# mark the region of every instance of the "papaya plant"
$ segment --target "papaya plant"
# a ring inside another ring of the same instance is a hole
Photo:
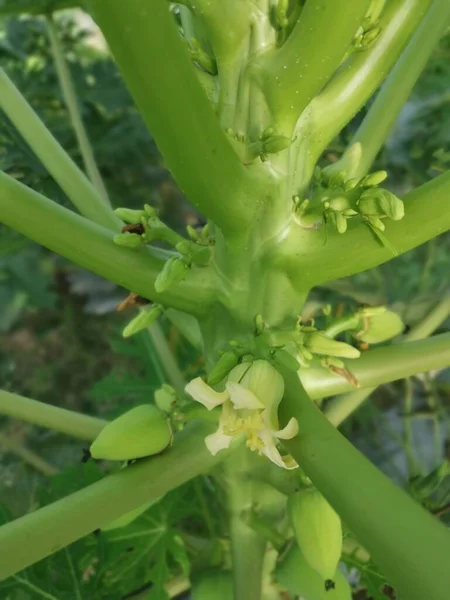
[[[208,222],[202,227],[187,226],[185,237],[169,228],[151,205],[112,209],[82,121],[52,12],[73,2],[23,3],[25,11],[45,13],[61,85],[83,158],[86,174],[72,161],[3,70],[0,74],[0,107],[79,212],[70,211],[4,173],[0,174],[0,221],[7,226],[131,292],[125,303],[139,311],[124,330],[124,338],[153,327],[164,313],[204,355],[205,371],[185,383],[179,376],[158,391],[152,405],[135,408],[110,423],[6,392],[0,392],[0,412],[90,442],[84,460],[103,459],[114,462],[110,474],[72,494],[0,527],[0,547],[7,549],[0,561],[0,579],[6,579],[93,532],[122,529],[165,496],[199,475],[208,472],[217,483],[217,503],[227,517],[222,539],[219,558],[191,576],[193,598],[276,599],[291,594],[313,600],[351,597],[351,587],[337,566],[349,538],[375,563],[401,599],[443,600],[450,586],[450,535],[445,526],[417,502],[421,490],[408,494],[377,469],[336,428],[380,384],[450,366],[450,334],[431,335],[449,315],[450,302],[447,294],[417,326],[405,334],[402,318],[388,306],[363,306],[344,316],[327,305],[311,319],[305,316],[306,300],[315,287],[376,267],[446,232],[450,227],[448,171],[400,197],[388,188],[387,172],[371,168],[427,60],[450,23],[449,0],[355,0],[343,7],[330,0],[187,0],[175,4],[163,0],[89,0],[86,7],[102,31],[137,106],[181,190]],[[340,159],[324,161],[325,149],[374,95],[371,105]],[[445,465],[420,484],[430,489],[449,472]],[[179,556],[179,538],[172,538],[172,555]],[[163,599],[168,592],[158,588],[150,593]]]

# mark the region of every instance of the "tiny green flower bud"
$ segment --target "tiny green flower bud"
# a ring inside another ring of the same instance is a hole
[[[326,215],[327,220],[331,223],[340,234],[345,233],[347,229],[347,221],[345,217],[341,212],[333,211],[329,211]]]
[[[189,256],[192,252],[194,245],[193,243],[187,240],[183,240],[185,241],[178,242],[175,246],[176,250],[181,254]]]
[[[141,236],[135,233],[125,233],[114,236],[113,241],[115,244],[124,247],[134,249],[142,246],[144,241]]]
[[[344,185],[344,189],[345,191],[349,191],[355,188],[359,185],[360,181],[360,178],[351,178],[346,181]]]
[[[312,353],[330,356],[353,359],[354,358],[358,358],[360,354],[359,350],[348,344],[331,339],[317,332],[314,332],[305,336],[305,345]]]
[[[266,140],[272,136],[274,132],[274,131],[273,127],[267,127],[263,132],[260,137],[261,140]]]
[[[263,152],[269,154],[277,153],[288,148],[291,144],[291,139],[285,136],[281,135],[272,135],[263,142]]]
[[[140,222],[140,220],[146,213],[142,210],[136,210],[124,208],[118,208],[114,211],[118,218],[127,223],[133,224]]]
[[[168,384],[163,384],[160,388],[155,391],[154,396],[154,400],[157,407],[162,411],[166,413],[170,413],[176,401],[177,397],[176,392],[173,387]]]
[[[227,351],[220,357],[218,361],[209,373],[207,377],[207,383],[210,385],[214,385],[218,383],[224,379],[238,363],[238,356],[232,351]]]
[[[382,29],[378,28],[373,28],[365,33],[362,38],[362,46],[366,47],[372,43],[378,36]]]
[[[212,75],[216,75],[218,71],[216,62],[201,46],[198,40],[193,37],[190,41],[190,46],[189,51],[191,55],[193,61],[197,63],[207,72]]]
[[[384,181],[387,177],[387,171],[381,170],[370,174],[362,178],[359,185],[366,187],[373,187],[378,185]]]
[[[375,229],[382,232],[385,230],[385,226],[383,222],[379,218],[375,217],[368,217],[368,221],[371,226]]]
[[[198,245],[192,249],[192,253],[190,259],[194,264],[201,265],[207,265],[211,257],[211,251],[210,247],[206,246],[198,246]]]
[[[190,225],[187,225],[186,229],[187,233],[191,240],[192,240],[195,242],[197,242],[200,238],[200,236],[197,230]]]
[[[150,206],[149,204],[145,204],[144,207],[145,216],[148,218],[155,217],[157,217],[158,213],[158,210],[154,207]]]
[[[156,278],[154,286],[157,293],[162,293],[172,285],[180,281],[185,277],[188,266],[184,261],[176,257],[171,257],[166,262],[162,270]]]
[[[336,196],[329,199],[327,203],[329,207],[330,208],[335,211],[343,211],[349,208],[350,206],[349,200],[346,196],[342,195],[343,196]]]
[[[402,333],[404,329],[404,324],[401,318],[395,313],[386,309],[384,312],[363,317],[363,327],[359,332],[355,334],[355,337],[364,342],[371,344],[380,343],[391,339]]]
[[[127,325],[124,329],[122,334],[125,339],[145,329],[151,325],[160,317],[163,312],[162,306],[158,305],[150,305],[141,309],[138,315],[133,319]]]

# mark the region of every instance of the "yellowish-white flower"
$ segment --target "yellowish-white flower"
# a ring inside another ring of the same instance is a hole
[[[279,430],[277,411],[284,392],[284,382],[282,376],[267,360],[256,360],[251,363],[242,363],[233,368],[227,379],[224,391],[218,392],[205,383],[201,378],[194,379],[185,388],[187,393],[195,400],[201,403],[209,410],[222,406],[222,410],[217,431],[204,439],[210,452],[214,455],[230,445],[234,437],[243,434],[247,435],[247,446],[252,450],[264,455],[280,467],[291,469],[298,466],[294,459],[289,455],[282,456],[277,447],[278,440],[291,439],[298,434],[298,422],[293,417],[284,428]]]

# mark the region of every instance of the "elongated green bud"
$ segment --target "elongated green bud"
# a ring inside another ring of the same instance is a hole
[[[264,139],[263,146],[263,153],[271,154],[279,152],[286,149],[291,145],[291,139],[282,135],[272,135],[265,140]]]
[[[192,241],[197,242],[200,238],[199,232],[194,228],[190,225],[187,225],[186,228],[187,233],[189,237]]]
[[[90,447],[91,456],[96,459],[126,461],[146,457],[159,453],[170,445],[172,438],[172,432],[169,422],[159,409],[152,405],[148,404],[136,407],[125,413],[106,425],[102,430]]]
[[[293,545],[287,554],[285,554],[281,561],[277,563],[275,574],[275,580],[292,595],[303,599],[324,600],[352,600],[352,593],[351,588],[347,580],[341,571],[337,569],[332,579],[335,585],[334,589],[326,590],[323,579],[315,570],[310,567],[298,546]]]
[[[327,221],[341,234],[345,233],[347,229],[347,220],[345,216],[341,212],[335,211],[330,211],[326,213]]]
[[[391,311],[386,310],[381,313],[365,316],[363,309],[360,313],[363,318],[363,326],[361,330],[355,334],[355,337],[364,342],[371,344],[380,343],[391,339],[401,334],[405,327],[403,322],[399,315]]]
[[[342,528],[340,518],[328,502],[317,489],[309,489],[294,494],[288,497],[288,510],[298,546],[307,562],[324,580],[326,589],[332,589],[335,585],[334,578],[342,550]]]
[[[158,498],[147,503],[129,512],[109,523],[101,528],[101,531],[109,531],[127,526],[135,520],[140,516],[153,505],[157,503],[161,498]]]
[[[190,41],[190,47],[189,51],[191,55],[193,61],[197,63],[207,72],[212,75],[217,75],[217,65],[215,60],[208,53],[204,51],[197,39],[193,38]]]
[[[352,359],[357,358],[360,356],[359,350],[348,344],[331,339],[317,332],[314,332],[305,336],[305,345],[307,349],[316,354]]]
[[[192,593],[192,600],[231,600],[233,597],[233,579],[230,571],[214,570],[202,571],[201,574],[193,578]]]
[[[275,7],[274,13],[275,19],[275,25],[277,29],[285,29],[288,25],[288,20],[287,15],[289,8],[289,0],[279,0]]]
[[[370,187],[377,186],[387,178],[387,172],[383,170],[375,172],[363,177],[360,183],[361,186]]]
[[[176,391],[173,387],[168,384],[163,384],[160,388],[155,391],[154,396],[154,400],[157,407],[164,412],[170,413],[176,401],[177,397]]]
[[[188,267],[186,263],[177,257],[172,257],[166,261],[162,270],[158,275],[155,281],[155,289],[157,293],[161,293],[168,289],[172,285],[180,281],[185,277]]]
[[[218,383],[224,379],[238,363],[238,356],[232,351],[227,351],[220,357],[218,361],[208,374],[207,379],[207,383],[210,385],[214,385]]]
[[[118,208],[114,211],[118,218],[127,223],[131,224],[140,222],[140,219],[145,216],[145,212],[142,210],[136,210],[125,208]]]
[[[154,207],[150,206],[149,204],[145,204],[144,207],[144,211],[146,218],[157,217],[158,213],[158,210]]]
[[[404,204],[399,198],[387,190],[379,188],[364,191],[357,203],[360,213],[366,216],[379,218],[385,216],[394,220],[401,220],[404,215]]]
[[[361,178],[351,178],[346,181],[344,185],[344,189],[345,191],[349,191],[355,188],[359,185],[360,179]]]
[[[343,211],[348,209],[351,207],[349,199],[344,195],[340,195],[331,198],[324,203],[324,206],[331,209],[335,211]]]
[[[123,337],[127,338],[139,332],[153,324],[161,315],[163,312],[163,307],[159,305],[151,305],[141,309],[138,315],[127,324],[122,333]]]
[[[135,249],[142,246],[144,242],[143,238],[139,235],[135,233],[123,233],[115,236],[114,235],[113,242],[117,245],[131,249]]]

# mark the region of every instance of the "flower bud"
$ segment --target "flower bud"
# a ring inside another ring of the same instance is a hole
[[[143,238],[139,235],[135,233],[125,233],[114,236],[113,241],[116,245],[132,249],[135,249],[141,246],[144,242]]]
[[[370,187],[377,186],[387,178],[387,171],[381,170],[367,175],[361,179],[360,184],[361,186]]]
[[[401,334],[404,329],[404,324],[401,318],[394,312],[387,310],[384,312],[367,316],[363,316],[363,329],[354,335],[355,337],[364,342],[371,344],[380,343],[391,339]]]
[[[281,375],[268,361],[259,359],[254,361],[241,380],[241,384],[248,389],[263,403],[265,407],[270,409],[271,419],[276,419],[274,422],[278,423],[276,416],[279,403],[280,403],[284,392],[284,381]]]
[[[145,212],[142,210],[136,210],[125,208],[118,208],[114,211],[118,218],[127,223],[133,224],[140,222],[140,219],[145,216]]]
[[[210,247],[206,246],[196,245],[192,249],[192,253],[190,257],[191,262],[195,264],[202,265],[207,265],[211,257],[211,252]]]
[[[127,338],[145,329],[151,325],[160,317],[163,312],[163,307],[159,305],[149,305],[141,310],[138,315],[127,324],[122,333],[123,337]]]
[[[176,401],[177,396],[176,392],[173,387],[168,384],[163,384],[160,388],[155,391],[154,396],[154,400],[157,407],[162,411],[166,413],[170,413]]]
[[[315,332],[305,336],[305,345],[312,353],[317,354],[351,359],[358,358],[360,354],[359,350],[348,344],[331,339],[319,333]]]
[[[275,350],[272,355],[275,362],[285,367],[290,370],[295,372],[299,370],[300,366],[296,358],[288,351],[283,349]]]
[[[207,379],[207,383],[210,385],[214,385],[222,381],[238,363],[238,356],[232,351],[227,351],[220,357],[218,361],[208,374]]]
[[[162,270],[158,275],[155,281],[155,289],[158,293],[162,293],[175,283],[179,282],[185,277],[188,267],[186,263],[177,257],[171,257],[166,261]]]
[[[263,144],[263,153],[271,154],[279,152],[286,149],[291,145],[291,139],[285,136],[281,135],[272,135],[264,141]]]

